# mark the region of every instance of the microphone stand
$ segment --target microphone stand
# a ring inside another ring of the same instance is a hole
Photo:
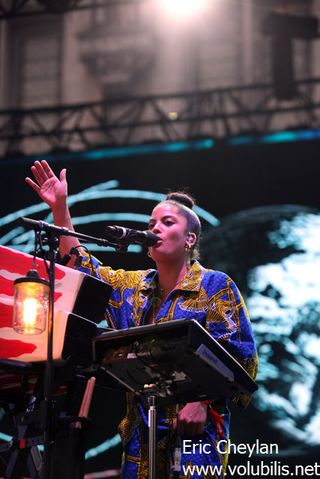
[[[55,416],[53,394],[53,381],[54,377],[53,364],[53,336],[54,314],[55,271],[55,265],[57,260],[59,241],[59,237],[52,232],[48,234],[49,256],[49,272],[48,270],[50,289],[50,310],[48,319],[47,336],[47,359],[45,367],[44,386],[44,400],[41,405],[40,424],[41,428],[44,432],[44,450],[42,463],[40,471],[40,479],[50,479],[53,461],[54,437],[54,428]]]
[[[54,409],[53,388],[54,373],[53,366],[53,339],[54,317],[54,302],[55,280],[55,265],[57,261],[59,246],[59,240],[60,236],[73,236],[87,242],[93,242],[98,245],[103,246],[110,246],[115,248],[120,251],[127,251],[127,245],[112,243],[108,240],[103,238],[98,238],[73,231],[66,228],[28,218],[22,217],[21,219],[24,224],[34,229],[38,238],[43,231],[47,234],[46,243],[49,247],[49,268],[48,272],[50,289],[50,307],[47,331],[47,359],[45,368],[44,385],[44,400],[42,403],[40,413],[40,426],[44,433],[44,450],[42,463],[39,475],[40,479],[55,479],[51,476],[53,461],[53,453],[55,441],[54,432],[55,413]]]
[[[35,230],[36,231],[43,231],[51,234],[54,233],[57,237],[64,236],[68,236],[75,237],[83,241],[88,242],[92,242],[100,246],[108,246],[113,247],[118,250],[123,251],[123,246],[129,246],[123,243],[120,238],[118,243],[113,243],[106,239],[102,238],[95,237],[70,230],[64,227],[60,227],[53,224],[50,224],[40,220],[40,221],[29,218],[23,217],[21,219],[22,223]],[[113,238],[115,242],[117,238]]]

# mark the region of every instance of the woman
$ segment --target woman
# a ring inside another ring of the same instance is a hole
[[[109,283],[113,290],[106,312],[106,320],[117,329],[164,321],[186,318],[195,319],[243,365],[252,377],[256,375],[257,359],[251,327],[242,297],[232,280],[223,273],[205,269],[195,259],[201,227],[199,218],[192,209],[193,201],[188,195],[181,193],[172,193],[153,209],[148,228],[159,238],[157,243],[149,249],[149,254],[156,264],[156,270],[138,271],[113,270],[109,267],[104,267],[94,258],[89,258],[76,238],[62,237],[60,246],[61,254],[67,254],[73,246],[78,248],[82,257],[81,269]],[[229,436],[229,413],[226,402],[221,400],[208,403],[197,402],[180,405],[176,414],[176,407],[159,408],[157,437],[158,441],[157,479],[169,479],[171,467],[170,459],[177,429],[183,440],[188,438],[188,448],[182,456],[181,477],[187,477],[187,466],[223,466],[220,473],[210,472],[204,475],[195,473],[191,477],[222,477],[227,463],[227,452],[220,446]],[[147,420],[145,406],[128,394],[128,411],[119,428],[124,447],[123,477],[127,479],[143,479],[148,477],[147,450]],[[72,223],[67,204],[67,193],[66,170],[62,170],[58,179],[45,160],[34,164],[31,169],[35,179],[26,178],[27,182],[52,209],[55,224],[72,230]],[[200,443],[199,438],[207,445],[208,454],[191,445]],[[245,406],[248,400],[242,397],[237,400]]]

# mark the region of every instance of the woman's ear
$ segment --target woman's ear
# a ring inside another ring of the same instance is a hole
[[[197,235],[193,232],[189,232],[187,236],[187,240],[189,245],[191,246],[189,247],[193,247],[196,244],[197,240]]]

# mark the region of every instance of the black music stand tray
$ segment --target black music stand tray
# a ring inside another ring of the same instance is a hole
[[[256,384],[240,364],[195,320],[184,319],[109,332],[103,334],[93,340],[93,353],[95,361],[101,365],[103,369],[148,405],[149,443],[149,479],[155,479],[156,463],[156,403],[169,404],[227,398],[231,399],[238,395],[252,394],[257,388]]]

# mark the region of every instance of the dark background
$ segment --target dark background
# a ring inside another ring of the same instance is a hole
[[[192,150],[182,153],[143,155],[136,155],[120,158],[91,161],[75,158],[64,159],[58,156],[50,163],[56,173],[65,166],[68,170],[68,179],[70,195],[96,184],[111,179],[118,179],[120,189],[138,189],[162,193],[168,191],[187,187],[197,200],[197,204],[210,212],[220,220],[229,215],[256,207],[276,205],[302,205],[320,210],[319,178],[320,170],[319,156],[320,145],[319,141],[235,146],[218,145],[208,150]],[[0,163],[1,185],[0,217],[39,202],[37,197],[24,181],[24,177],[29,175],[30,159],[11,160]],[[92,423],[87,436],[87,448],[92,448],[115,434],[116,425],[121,418],[125,406],[124,395],[98,387],[96,391],[91,409]],[[86,202],[72,207],[72,215],[80,215],[108,211],[131,211],[149,214],[155,203],[138,200],[112,199]],[[103,253],[98,257],[105,263],[128,269],[151,267],[151,261],[143,254],[125,254]],[[87,462],[87,471],[95,471],[119,466],[120,451],[119,447],[108,454],[102,454]],[[234,413],[232,438],[246,443],[246,425],[250,418],[250,409],[246,412],[237,409]],[[80,232],[103,237],[103,224],[93,223],[78,227]],[[285,458],[286,462],[311,464],[318,459],[317,451],[309,451],[307,456]],[[15,222],[0,229],[1,237],[18,223]],[[142,224],[122,223],[126,226],[144,229]],[[204,224],[204,233],[212,231],[214,227]],[[240,290],[246,286],[241,284],[241,272],[239,272],[240,281],[235,278]],[[42,219],[42,212],[32,217]],[[256,438],[261,434],[261,422]],[[242,458],[230,457],[231,462]]]
[[[195,196],[198,205],[207,210],[220,219],[230,214],[258,206],[290,204],[320,208],[319,182],[320,164],[319,155],[320,145],[319,141],[270,144],[262,144],[234,147],[219,145],[207,150],[160,154],[131,156],[120,158],[88,161],[75,157],[67,159],[57,156],[50,164],[56,173],[66,166],[68,173],[69,193],[73,194],[98,183],[112,179],[118,179],[120,189],[139,189],[161,193],[186,187]],[[0,209],[1,216],[39,202],[38,198],[34,192],[24,181],[24,177],[30,175],[31,162],[27,159],[17,161],[7,159],[0,162],[0,172],[2,179]],[[112,199],[86,202],[72,207],[73,216],[106,211],[134,211],[149,214],[154,204],[149,203],[149,211],[144,200],[134,200],[134,205],[131,200]],[[103,236],[103,226],[95,223],[81,226],[80,232]],[[1,230],[2,235],[18,223],[15,223]],[[142,268],[145,260],[139,257],[138,262]],[[127,262],[129,258],[121,257],[120,262]],[[38,214],[39,220],[44,215]]]

